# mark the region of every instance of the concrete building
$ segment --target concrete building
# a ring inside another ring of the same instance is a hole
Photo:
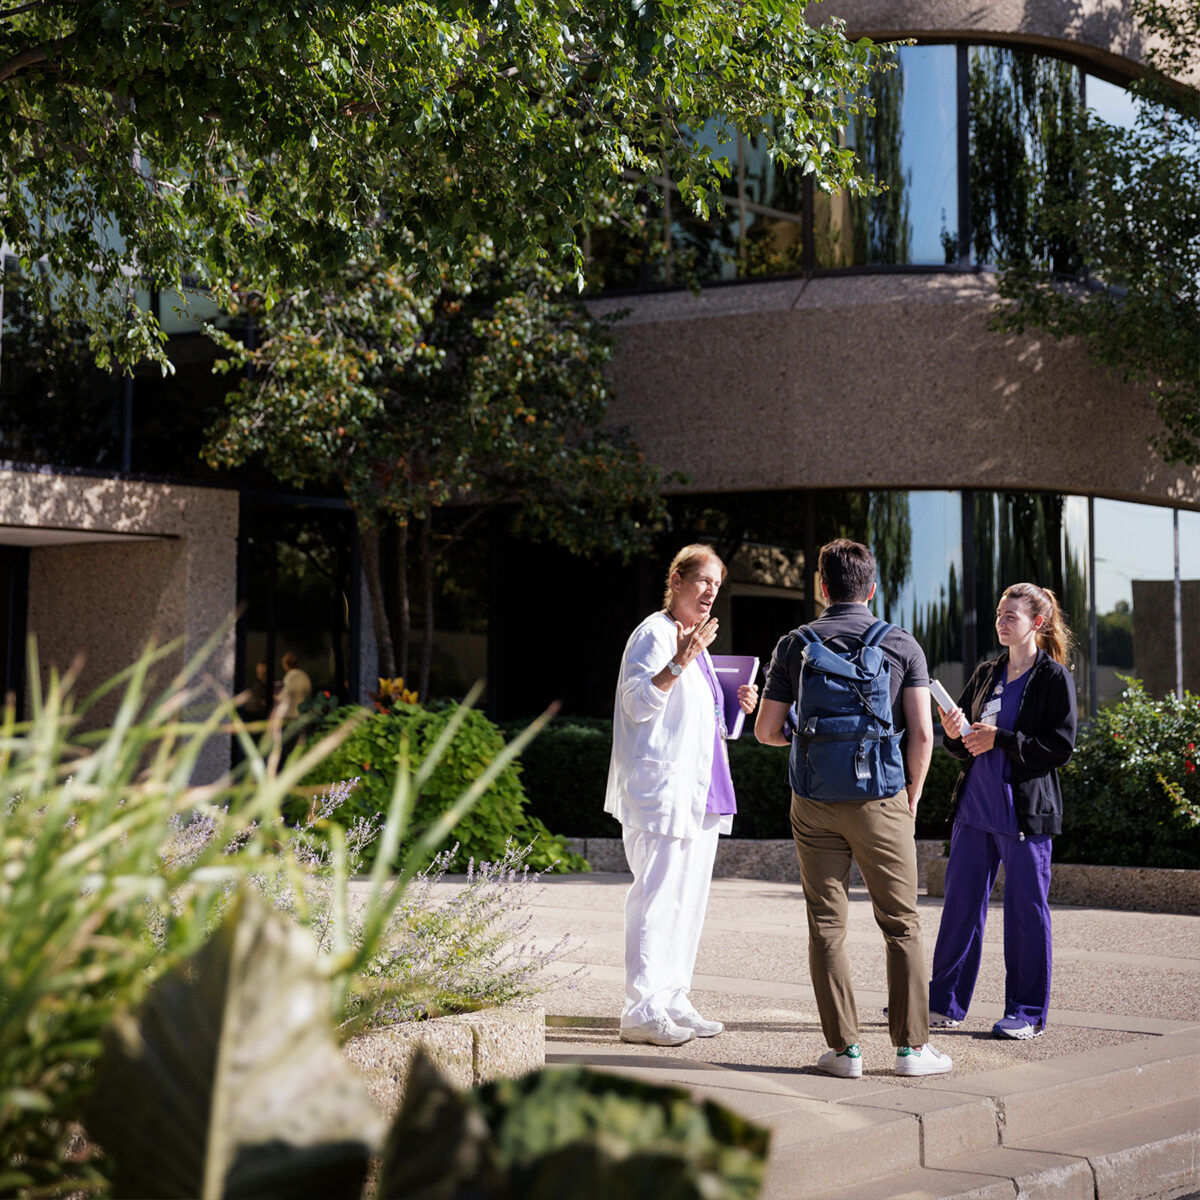
[[[600,311],[623,309],[613,422],[629,425],[650,458],[691,481],[672,489],[672,528],[663,535],[661,557],[633,565],[582,561],[510,538],[495,521],[458,574],[437,635],[435,689],[453,694],[486,666],[494,715],[522,717],[563,696],[568,709],[601,715],[610,709],[614,668],[627,631],[658,600],[666,557],[685,539],[714,540],[734,568],[722,598],[721,650],[769,656],[778,633],[815,614],[814,551],[831,535],[869,539],[880,558],[880,613],[915,629],[939,675],[951,688],[991,646],[991,613],[1003,584],[1027,577],[1058,591],[1077,635],[1076,674],[1085,711],[1118,695],[1120,674],[1140,675],[1155,689],[1200,688],[1200,470],[1168,467],[1151,449],[1157,418],[1144,393],[1092,365],[1083,346],[991,329],[997,260],[1022,252],[1074,271],[1069,249],[1045,242],[1023,214],[1059,165],[1070,108],[1082,102],[1114,122],[1133,120],[1124,85],[1139,72],[1145,48],[1121,1],[824,0],[809,13],[880,40],[912,39],[873,94],[877,117],[854,120],[845,135],[889,187],[877,200],[820,196],[803,177],[777,170],[750,138],[721,144],[713,129],[696,131],[731,162],[726,214],[703,223],[683,211],[667,179],[651,198],[659,240],[633,245],[596,233],[591,247]],[[85,657],[84,682],[99,682],[150,638],[181,639],[179,661],[241,603],[245,612],[212,663],[227,688],[272,687],[285,651],[297,651],[317,690],[360,699],[375,670],[352,523],[336,498],[289,494],[254,474],[216,478],[195,457],[203,429],[220,404],[205,345],[172,296],[150,296],[172,333],[177,380],[81,381],[55,422],[21,388],[6,357],[0,381],[0,599],[7,615],[0,683],[20,698],[27,692],[24,634],[37,634],[42,671]]]

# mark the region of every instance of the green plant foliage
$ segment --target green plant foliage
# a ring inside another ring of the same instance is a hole
[[[530,811],[548,825],[574,837],[617,837],[621,827],[603,808],[612,738],[611,719],[572,717],[555,718],[523,752],[520,760]],[[787,750],[758,744],[748,726],[742,737],[728,743],[731,771],[739,810],[734,820],[734,836],[741,838],[790,839],[790,791],[787,780]],[[960,767],[956,760],[936,749],[917,814],[917,837],[927,838],[948,837],[949,798]],[[518,735],[526,723],[510,722],[501,727],[508,738]]]
[[[71,1160],[65,1149],[102,1031],[118,1007],[140,994],[155,975],[201,943],[228,887],[251,872],[265,879],[284,864],[268,822],[288,792],[339,736],[335,733],[277,772],[246,738],[247,774],[198,787],[190,782],[200,751],[226,721],[237,722],[231,701],[208,701],[203,720],[185,716],[208,690],[189,681],[222,636],[223,629],[181,673],[163,685],[152,682],[155,669],[176,647],[147,652],[138,662],[88,698],[75,699],[71,680],[51,672],[43,693],[35,647],[30,650],[31,718],[18,724],[9,708],[0,727],[0,973],[0,1194],[52,1193],[91,1178],[92,1168]],[[114,687],[122,696],[112,728],[87,735],[76,733],[78,718]],[[227,839],[194,841],[194,831],[220,810]]]
[[[612,723],[609,719],[568,716],[554,718],[536,739],[527,746],[520,758],[522,780],[528,800],[529,811],[547,825],[573,837],[610,837],[619,835],[619,826],[603,809],[605,790],[612,740]],[[518,735],[525,722],[513,721],[500,726],[504,737],[509,740]]]
[[[584,5],[548,0],[455,5],[212,0],[202,5],[163,0],[112,0],[104,4],[16,4],[0,23],[0,229],[28,275],[43,257],[51,268],[40,284],[40,303],[93,327],[97,352],[124,365],[151,354],[166,362],[157,320],[131,303],[130,273],[145,287],[171,290],[196,277],[227,300],[235,272],[251,276],[276,295],[335,273],[353,256],[376,257],[437,278],[437,264],[482,232],[527,261],[546,255],[579,267],[578,231],[611,213],[615,196],[631,214],[635,185],[623,172],[654,176],[668,169],[690,207],[704,214],[719,198],[728,163],[687,137],[714,112],[725,112],[732,127],[773,147],[782,166],[804,169],[826,190],[864,188],[838,135],[871,67],[869,42],[849,43],[840,22],[806,23],[803,2]]]
[[[398,704],[389,712],[372,714],[360,723],[343,744],[304,780],[311,787],[352,779],[359,780],[345,806],[349,815],[371,816],[387,809],[402,758],[414,771],[426,763],[431,749],[453,720],[460,720],[452,738],[416,791],[407,835],[415,838],[433,825],[506,747],[498,729],[480,713],[452,705],[433,712],[413,705]],[[474,808],[455,823],[450,835],[459,845],[450,867],[464,872],[470,860],[492,862],[503,857],[509,839],[519,844],[533,843],[527,862],[533,870],[586,870],[586,862],[570,851],[565,842],[525,810],[525,794],[516,765],[508,765],[489,785]],[[374,859],[373,847],[367,850],[368,859]]]
[[[367,1153],[379,1148],[380,1118],[335,1047],[327,990],[314,946],[279,914],[246,896],[207,945],[163,977],[136,1012],[123,1015],[106,1038],[87,1126],[119,1165],[115,1193],[172,1200],[315,1197],[338,1199],[359,1196]],[[406,1083],[404,1104],[388,1136],[374,1196],[399,1200],[488,1200],[628,1197],[632,1200],[750,1200],[760,1192],[769,1141],[769,1133],[713,1103],[693,1101],[686,1092],[578,1069],[557,1068],[460,1094],[418,1052]]]
[[[114,1191],[121,1196],[245,1198],[306,1195],[348,1199],[359,1195],[371,1152],[383,1138],[383,1123],[362,1082],[337,1045],[330,1017],[329,983],[310,936],[273,910],[253,892],[242,893],[221,925],[195,955],[162,978],[147,994],[136,1019],[121,1013],[106,1033],[104,1057],[85,1116],[89,1135],[110,1149],[115,1159]],[[280,1155],[277,1142],[286,1137],[288,1154]]]
[[[1120,701],[1104,707],[1081,733],[1074,754],[1060,775],[1064,798],[1063,834],[1055,840],[1054,857],[1060,861],[1133,866],[1195,868],[1200,861],[1200,722],[1200,695],[1186,692],[1183,701],[1172,695],[1152,699],[1138,680],[1128,679]]]
[[[349,263],[341,278],[325,287],[308,286],[268,309],[263,295],[245,295],[245,312],[256,320],[254,344],[211,330],[227,356],[220,367],[240,370],[238,386],[227,397],[225,414],[210,432],[204,455],[214,467],[260,461],[283,482],[335,487],[346,496],[358,524],[383,677],[409,673],[403,648],[408,646],[407,615],[388,625],[378,549],[379,531],[395,524],[404,540],[397,573],[400,615],[409,613],[410,574],[420,577],[424,654],[416,691],[427,699],[434,630],[433,574],[437,560],[485,510],[504,505],[519,533],[563,546],[572,553],[613,552],[626,561],[647,547],[666,510],[660,494],[665,474],[643,457],[626,431],[605,424],[612,388],[604,369],[616,344],[610,320],[595,318],[563,277],[543,267],[520,268],[482,243],[462,244],[457,262],[444,262],[440,286],[420,288],[418,280],[379,260]]]
[[[768,1132],[712,1102],[696,1102],[684,1091],[577,1068],[558,1068],[491,1083],[465,1095],[452,1089],[425,1058],[417,1059],[409,1079],[404,1104],[389,1135],[379,1182],[380,1200],[440,1196],[456,1200],[520,1197],[530,1200],[608,1200],[616,1196],[636,1200],[751,1200],[760,1193],[769,1144]]]

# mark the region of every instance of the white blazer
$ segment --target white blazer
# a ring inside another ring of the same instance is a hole
[[[651,682],[677,651],[675,621],[660,611],[646,618],[632,633],[624,650],[614,706],[613,741],[604,808],[626,826],[678,838],[693,838],[698,832],[706,810],[716,733],[714,695],[697,662],[691,662],[668,692],[661,691]],[[732,816],[722,817],[720,833],[730,832]]]

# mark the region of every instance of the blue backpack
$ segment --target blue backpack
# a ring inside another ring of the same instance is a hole
[[[789,781],[794,793],[818,801],[864,800],[895,795],[905,787],[900,735],[894,728],[890,692],[890,664],[879,643],[894,626],[879,619],[855,641],[857,645],[842,653],[827,647],[810,626],[801,626],[796,632],[805,642],[800,680],[800,694],[788,717],[794,727],[789,760]]]

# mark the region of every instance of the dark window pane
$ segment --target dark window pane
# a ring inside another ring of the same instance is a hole
[[[0,349],[0,460],[107,470],[120,469],[123,380],[119,376],[95,369],[84,328],[65,325],[54,316],[43,316],[24,301],[18,281],[11,276],[5,280],[3,329]]]
[[[348,512],[246,505],[243,509],[241,551],[247,583],[243,678],[238,681],[239,689],[249,692],[248,715],[258,717],[278,690],[285,671],[283,656],[295,653],[299,668],[310,678],[313,699],[325,691],[345,700],[350,694],[349,631],[352,529]]]

